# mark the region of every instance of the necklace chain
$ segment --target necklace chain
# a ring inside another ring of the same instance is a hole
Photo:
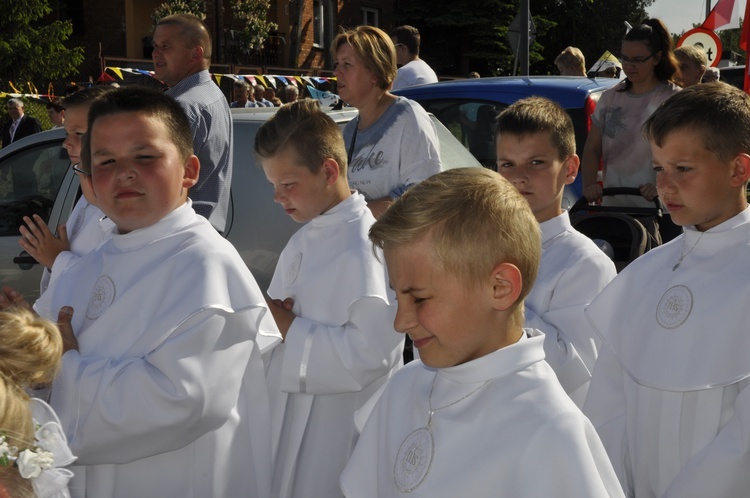
[[[681,249],[681,254],[676,264],[673,266],[672,271],[676,271],[680,266],[685,257],[686,257],[690,254],[700,241],[705,233],[705,231],[700,233],[700,235],[694,244],[692,245],[688,251],[683,253],[685,247],[685,243],[687,239],[686,235],[683,241],[683,245]]]
[[[436,412],[454,405],[466,399],[477,392],[485,386],[489,381],[489,379],[484,382],[479,386],[467,394],[456,400],[446,405],[436,408],[432,408],[432,396],[434,388],[436,383],[437,377],[437,372],[434,377],[428,399],[429,410],[427,426],[428,429],[431,429],[432,416]]]

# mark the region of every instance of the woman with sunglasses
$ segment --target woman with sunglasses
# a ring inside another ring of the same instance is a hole
[[[641,136],[641,126],[657,107],[670,96],[681,89],[673,81],[678,73],[678,65],[674,55],[672,38],[664,24],[659,19],[647,19],[627,33],[622,42],[620,59],[626,78],[620,83],[603,93],[596,107],[582,157],[583,194],[590,203],[602,199],[602,186],[597,183],[597,171],[602,163],[604,187],[635,187],[640,189],[642,197],[615,196],[606,198],[605,204],[620,206],[632,206],[653,207],[652,200],[656,197],[655,176],[652,165],[650,143]]]

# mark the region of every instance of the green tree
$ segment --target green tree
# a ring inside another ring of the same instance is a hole
[[[204,0],[168,0],[157,7],[151,17],[154,26],[163,18],[175,14],[191,14],[205,21],[206,17],[206,5]]]
[[[431,64],[438,74],[464,76],[470,71],[477,71],[484,76],[512,74],[515,57],[507,37],[510,24],[519,11],[520,1],[482,0],[412,0],[402,3],[397,13],[397,24],[411,24],[419,28],[423,40],[421,56]],[[633,26],[647,17],[645,10],[654,0],[530,0],[530,10],[536,29],[534,41],[530,47],[530,74],[555,74],[554,58],[568,45],[576,46],[583,51],[589,67],[606,49],[617,54],[625,31],[625,20]]]
[[[239,23],[243,27],[240,31],[240,46],[243,52],[248,53],[255,52],[261,50],[270,32],[278,29],[278,25],[272,22],[268,21],[268,12],[270,8],[270,0],[232,0],[231,5],[232,13],[235,21]]]
[[[531,0],[531,13],[535,20],[537,16],[554,21],[555,25],[544,39],[543,60],[537,63],[532,63],[532,74],[557,74],[553,61],[566,46],[577,46],[583,52],[586,59],[587,69],[607,50],[615,54],[619,53],[622,40],[626,32],[625,21],[634,27],[648,17],[645,9],[652,4],[652,0]]]
[[[64,43],[72,33],[73,27],[70,21],[43,22],[42,19],[52,11],[46,0],[28,0],[21,2],[13,0],[0,0],[0,67],[0,76],[15,83],[17,87],[28,82],[34,82],[40,89],[45,88],[50,81],[64,78],[77,72],[78,66],[84,61],[84,51],[82,47],[67,48]]]

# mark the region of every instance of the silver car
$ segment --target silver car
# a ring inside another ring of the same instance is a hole
[[[0,283],[14,287],[32,303],[38,296],[42,267],[18,245],[19,229],[24,215],[39,214],[52,228],[64,222],[81,194],[77,177],[70,167],[66,151],[61,146],[66,133],[61,129],[55,129],[24,138],[0,151]],[[234,132],[234,165],[231,192],[231,202],[225,235],[234,245],[254,275],[262,290],[268,287],[280,252],[290,237],[301,226],[288,217],[281,208],[273,202],[273,190],[255,160],[253,149],[255,135],[262,123],[275,113],[276,108],[232,109]],[[440,143],[443,167],[479,167],[480,165],[462,144],[433,116]],[[330,111],[330,116],[342,127],[357,115],[357,110]],[[15,173],[17,186],[19,178],[23,179],[23,188],[13,186],[12,178]]]

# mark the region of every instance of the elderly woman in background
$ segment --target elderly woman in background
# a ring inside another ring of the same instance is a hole
[[[334,73],[337,79],[338,93],[342,100],[359,110],[359,116],[343,129],[348,152],[348,178],[350,186],[363,194],[376,219],[408,188],[441,170],[437,133],[431,118],[418,103],[388,92],[397,73],[395,48],[389,35],[377,28],[370,26],[360,26],[354,29],[341,32],[333,41],[332,51],[335,55]]]
[[[581,50],[576,47],[568,46],[557,56],[554,62],[561,76],[586,76],[585,63],[585,58]]]

